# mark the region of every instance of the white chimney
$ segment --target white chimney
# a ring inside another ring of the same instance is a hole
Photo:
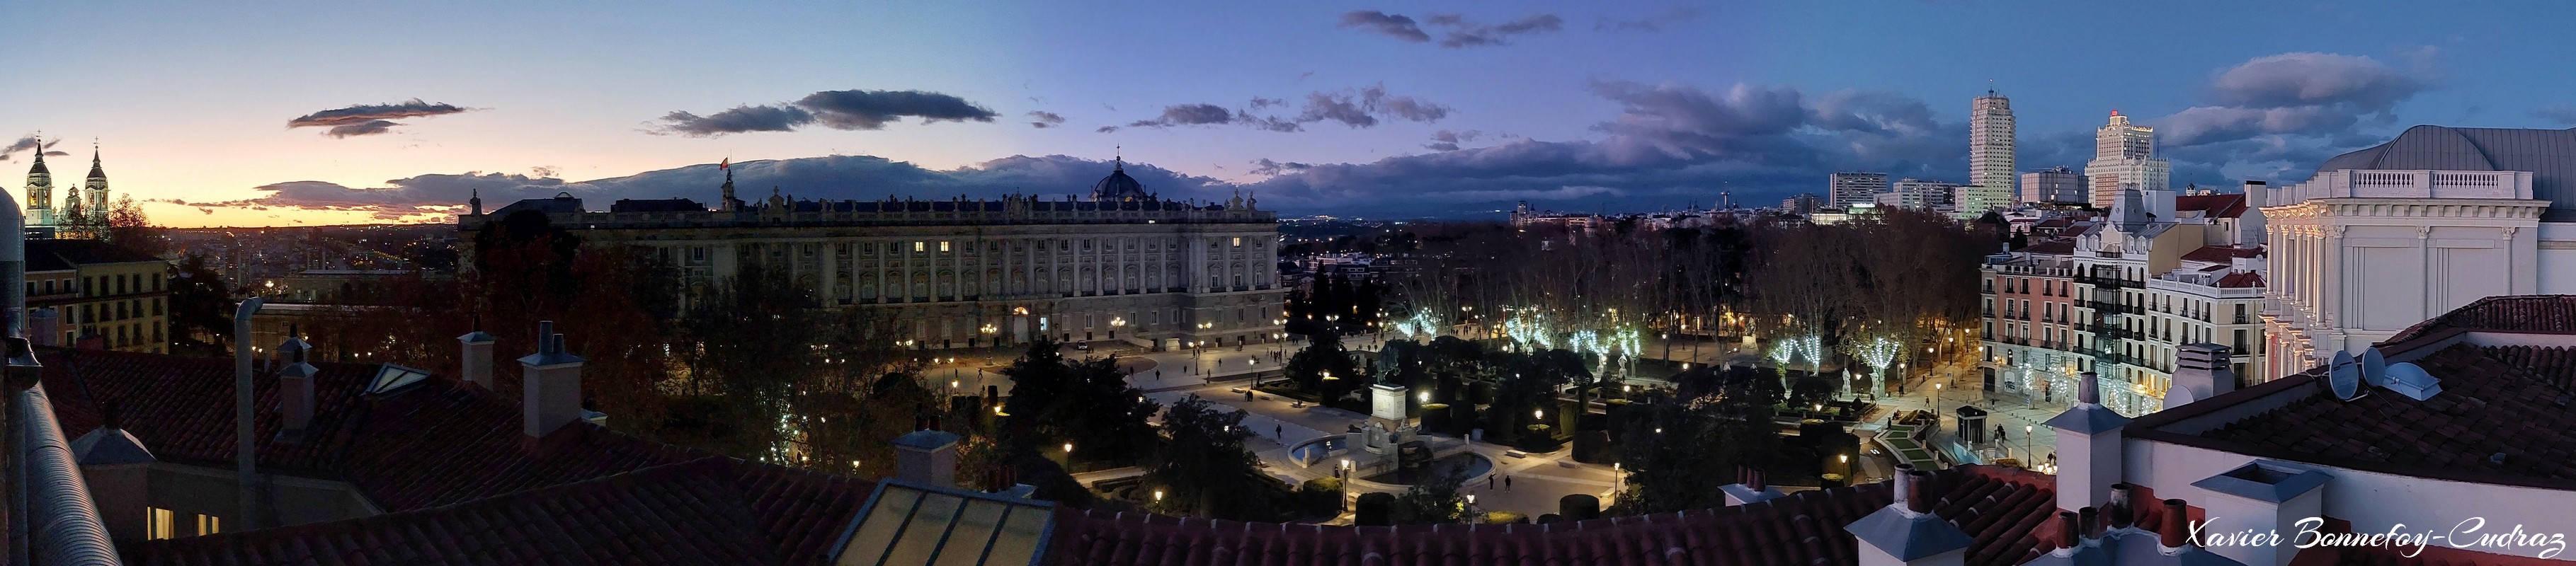
[[[2171,385],[2164,399],[2164,406],[2168,409],[2223,394],[2235,390],[2237,378],[2230,366],[2230,347],[2213,343],[2196,343],[2179,346],[2176,353],[2177,364],[2171,379]]]
[[[894,439],[897,450],[896,479],[927,486],[945,488],[955,487],[955,473],[958,457],[957,445],[961,437],[955,434],[937,430],[918,430]]]
[[[1927,490],[1931,474],[1911,469],[1911,465],[1899,465],[1891,482],[1894,502],[1844,528],[1859,541],[1857,562],[1861,566],[1956,566],[1964,564],[1965,552],[1975,541],[1957,526],[1929,511],[1933,495]]]
[[[581,369],[585,359],[565,352],[563,335],[554,333],[552,321],[542,321],[539,328],[539,352],[518,359],[523,367],[523,433],[532,441],[542,438],[568,424],[582,419],[581,396]]]
[[[315,411],[316,400],[315,381],[319,369],[308,363],[310,344],[296,335],[291,325],[290,336],[277,348],[280,358],[287,361],[287,365],[279,370],[279,406],[283,427],[279,439],[289,442],[300,441],[302,434],[309,425]]]
[[[2204,533],[2226,533],[2250,530],[2257,532],[2297,533],[2299,522],[2322,515],[2323,486],[2332,479],[2330,475],[2298,464],[2267,460],[2256,460],[2222,473],[2189,484],[2218,495],[2197,500],[2207,510]],[[2279,545],[2212,545],[2208,550],[2251,566],[2286,566],[2299,549],[2283,543]]]
[[[2059,507],[2070,512],[2108,503],[2111,485],[2122,481],[2123,471],[2121,428],[2131,420],[2101,405],[2099,378],[2094,372],[2085,372],[2079,376],[2078,403],[2046,423],[2056,431],[2056,448],[2060,458],[2056,490]]]
[[[495,336],[477,329],[471,333],[457,337],[461,344],[462,356],[462,366],[459,373],[465,381],[482,386],[488,390],[493,389],[495,385],[493,381]]]

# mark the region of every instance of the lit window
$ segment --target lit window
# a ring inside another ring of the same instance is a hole
[[[917,241],[913,243],[913,252],[920,252],[925,251],[925,242]]]
[[[217,534],[221,532],[220,518],[215,516],[207,515],[198,515],[196,536],[203,536]]]
[[[941,241],[939,244],[939,251],[943,253],[951,252],[950,241]]]
[[[175,538],[176,513],[170,510],[147,507],[147,540],[154,540]]]
[[[1242,237],[1233,237],[1231,245],[1235,247],[1241,247],[1242,243]]]

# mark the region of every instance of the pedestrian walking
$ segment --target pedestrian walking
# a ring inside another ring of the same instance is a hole
[[[1274,424],[1274,438],[1284,440],[1284,430],[1282,426]]]
[[[1511,491],[1512,479],[1510,476],[1506,475],[1503,480],[1505,491]]]
[[[1496,475],[1488,475],[1488,484],[1487,488],[1489,491],[1495,488]]]

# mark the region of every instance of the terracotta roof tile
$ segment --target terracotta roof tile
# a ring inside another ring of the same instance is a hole
[[[2351,464],[2361,468],[2438,477],[2461,473],[2563,480],[2576,479],[2576,412],[2567,404],[2569,375],[2576,374],[2576,357],[2563,348],[2521,346],[2485,348],[2461,342],[2413,361],[2441,381],[2442,393],[2422,402],[2374,386],[2370,395],[2343,402],[2320,386],[2315,393],[2283,406],[2203,433],[2202,437],[2276,449]],[[2500,452],[2506,456],[2501,464],[2489,459]],[[2313,380],[2314,370],[2299,377]]]
[[[1347,527],[1201,520],[1059,508],[1046,562],[1061,565],[1177,565],[1256,564],[1294,566],[1337,564],[1438,565],[1532,564],[1659,564],[1807,566],[1857,563],[1857,541],[1842,528],[1892,502],[1888,487],[1883,483],[1797,493],[1779,500],[1746,506],[1552,524]],[[2033,554],[2041,545],[2033,529],[2055,509],[2052,477],[1984,465],[1935,472],[1936,513],[1962,526],[1976,541],[1968,550],[1968,565],[2010,565]]]
[[[2229,274],[2220,278],[2216,286],[2223,288],[2259,288],[2267,285],[2262,273],[2249,271]]]
[[[160,542],[128,549],[129,562],[161,564],[317,563],[334,564],[514,564],[821,563],[873,488],[873,481],[741,461],[645,440],[578,421],[533,444],[523,436],[519,403],[442,375],[384,397],[363,394],[378,365],[317,363],[315,416],[302,442],[278,442],[277,381],[273,374],[255,375],[257,449],[264,472],[347,481],[388,515]],[[68,392],[53,399],[65,430],[85,431],[99,427],[99,404],[117,402],[122,428],[146,444],[161,461],[230,469],[234,452],[232,373],[229,360],[82,350],[41,349],[47,389]]]
[[[2443,330],[2540,333],[2576,333],[2576,295],[2521,295],[2485,297],[2432,319],[2413,325],[2382,343],[2402,342]]]
[[[2175,210],[2180,211],[2199,211],[2204,212],[2205,217],[2218,218],[2239,218],[2248,208],[2245,195],[2238,193],[2222,194],[2179,196],[2175,197]]]

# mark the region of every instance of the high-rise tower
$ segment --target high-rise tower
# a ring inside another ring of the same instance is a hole
[[[53,191],[48,168],[44,160],[43,144],[39,142],[35,154],[35,162],[29,171],[25,187],[26,193],[26,221],[29,226],[52,226],[56,224],[55,212],[52,207]]]
[[[2116,201],[2124,188],[2154,191],[2169,190],[2170,162],[2155,157],[2154,131],[2151,127],[2132,125],[2127,117],[2113,111],[2107,124],[2097,130],[2097,156],[2087,164],[2085,171],[2089,184],[2091,206],[2107,209]]]
[[[1973,99],[1969,128],[1971,137],[1969,149],[1970,171],[1969,188],[1962,188],[1956,206],[1961,215],[1981,214],[1985,210],[2008,207],[2014,193],[2015,172],[2015,119],[2007,98],[1990,89],[1986,95]]]

